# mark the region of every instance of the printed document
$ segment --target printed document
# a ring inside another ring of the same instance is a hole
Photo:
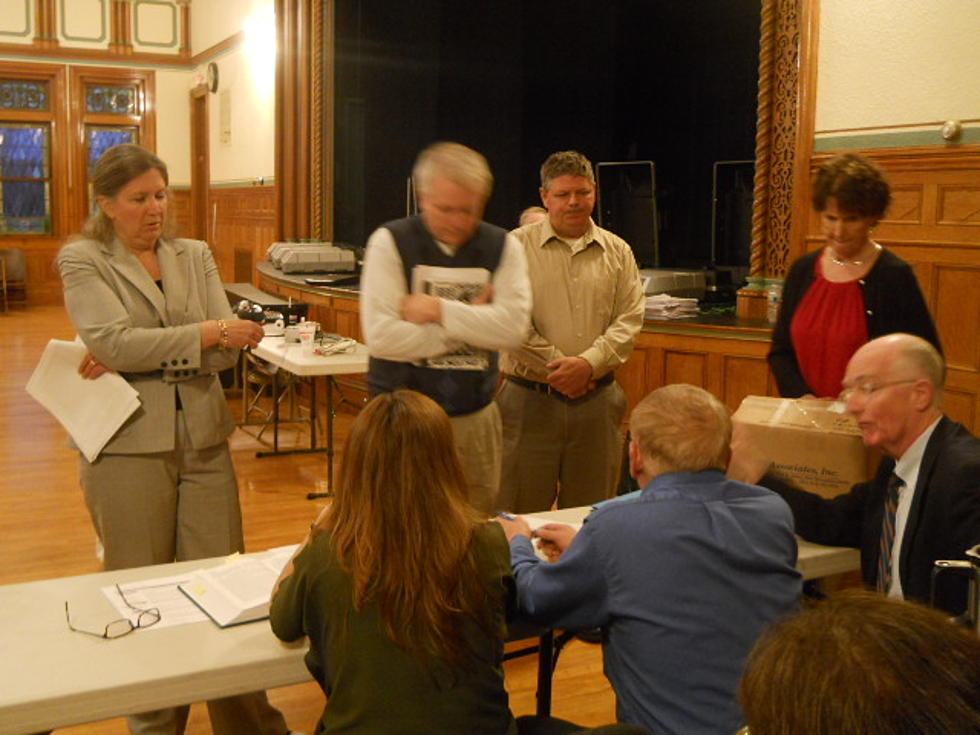
[[[130,416],[140,405],[138,393],[117,373],[106,373],[94,380],[83,378],[77,370],[88,349],[82,343],[59,340],[50,340],[26,387],[27,392],[61,423],[68,432],[75,444],[89,462],[94,462],[106,444]]]
[[[423,293],[449,300],[455,300],[470,303],[490,284],[490,271],[484,268],[455,268],[420,265],[414,267],[412,273],[412,293]],[[442,355],[421,361],[424,367],[436,369],[472,370],[482,371],[489,369],[490,351],[460,343],[457,348]]]

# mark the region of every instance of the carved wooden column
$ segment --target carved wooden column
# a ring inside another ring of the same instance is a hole
[[[276,178],[278,202],[278,238],[283,240],[312,237],[311,216],[312,162],[317,157],[312,148],[313,53],[314,5],[320,4],[309,0],[275,0],[278,51],[276,74]]]
[[[766,312],[766,301],[762,283],[764,277],[781,277],[786,271],[790,249],[793,214],[798,114],[800,31],[800,0],[762,0],[759,65],[759,81],[750,273],[750,286],[739,292],[738,312],[741,316],[762,317]]]
[[[751,272],[753,276],[780,275],[785,272],[789,250],[792,213],[799,77],[798,68],[800,40],[799,0],[764,0],[762,10],[762,35],[760,43],[759,93],[757,114],[756,163],[753,215]]]
[[[110,35],[109,49],[111,53],[121,55],[129,55],[133,54],[132,35],[132,7],[129,0],[112,0],[111,6]]]
[[[36,20],[37,30],[34,40],[34,46],[43,49],[50,49],[59,47],[56,29],[56,17],[55,0],[36,0]]]

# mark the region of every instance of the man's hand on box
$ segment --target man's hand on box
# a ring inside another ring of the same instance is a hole
[[[748,439],[747,433],[742,424],[736,423],[733,426],[733,432],[731,446],[731,454],[726,474],[731,479],[751,484],[757,484],[773,463],[763,452],[761,448],[752,444]]]

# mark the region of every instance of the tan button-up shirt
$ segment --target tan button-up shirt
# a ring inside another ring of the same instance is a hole
[[[532,324],[527,338],[519,350],[501,353],[501,368],[504,372],[543,382],[547,379],[546,363],[561,357],[576,356],[586,359],[593,367],[593,378],[597,379],[624,363],[630,355],[644,319],[644,296],[634,255],[624,240],[592,223],[584,237],[570,245],[556,235],[549,221],[545,220],[515,230],[513,234],[524,244],[532,290]]]

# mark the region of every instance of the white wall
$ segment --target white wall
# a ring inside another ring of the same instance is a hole
[[[244,37],[241,43],[213,58],[219,69],[219,89],[209,97],[209,119],[210,176],[212,184],[238,184],[273,179],[275,171],[275,22],[273,0],[195,0],[191,5],[192,53],[197,54],[243,31]],[[228,125],[222,125],[222,106]],[[195,71],[203,76],[206,70],[203,66]]]
[[[949,119],[980,120],[980,0],[820,0],[819,62],[815,127],[817,132],[928,124]]]
[[[157,153],[167,163],[171,186],[190,186],[190,107],[189,100],[190,90],[193,85],[193,74],[188,71],[156,68],[155,73],[155,82],[157,113]]]

